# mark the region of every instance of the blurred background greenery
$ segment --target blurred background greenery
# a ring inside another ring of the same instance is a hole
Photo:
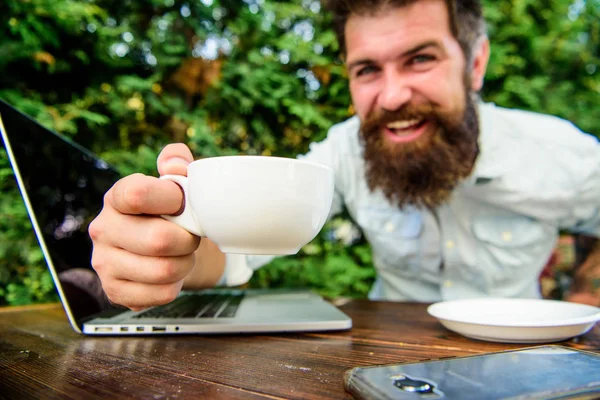
[[[292,156],[307,151],[310,142],[323,139],[329,126],[352,115],[344,68],[337,55],[337,43],[328,25],[330,20],[318,0],[3,0],[0,4],[0,97],[49,127],[99,154],[125,174],[135,171],[156,175],[155,160],[160,149],[169,142],[186,142],[199,157],[227,154],[254,154]],[[589,133],[600,136],[600,0],[484,0],[493,53],[483,92],[483,99],[505,106],[544,112],[567,118]],[[322,233],[296,256],[280,258],[255,273],[250,286],[309,286],[328,297],[365,297],[374,277],[369,248],[352,222],[343,216],[328,223]],[[18,191],[5,151],[1,148],[0,161],[0,306],[53,301],[57,298]]]

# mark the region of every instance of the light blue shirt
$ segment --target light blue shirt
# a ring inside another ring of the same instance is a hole
[[[407,208],[402,210],[388,202],[382,193],[369,191],[364,176],[364,163],[359,136],[360,119],[355,117],[332,127],[325,141],[311,145],[310,152],[301,158],[331,166],[335,172],[335,194],[330,217],[338,213],[345,207],[370,243],[378,276],[369,296],[373,299],[408,300],[426,302],[484,296],[533,298],[540,297],[538,278],[556,244],[560,229],[600,236],[600,144],[595,137],[583,133],[570,122],[551,116],[497,107],[492,104],[480,104],[480,154],[471,175],[456,188],[448,202],[434,210]],[[267,262],[269,257],[239,257],[228,255],[224,281],[228,284],[239,284],[249,279],[253,270]]]

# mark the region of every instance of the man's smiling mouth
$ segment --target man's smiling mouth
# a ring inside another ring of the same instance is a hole
[[[426,130],[427,120],[422,118],[420,119],[400,120],[389,123],[385,125],[385,130],[388,137],[395,142],[408,142],[417,139]]]

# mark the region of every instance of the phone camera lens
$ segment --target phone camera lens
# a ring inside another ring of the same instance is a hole
[[[433,393],[434,389],[434,386],[427,382],[420,380],[416,380],[409,378],[405,377],[400,379],[395,379],[393,382],[395,386],[402,390],[407,392],[422,393]]]

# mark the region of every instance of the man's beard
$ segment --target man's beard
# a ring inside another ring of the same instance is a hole
[[[410,205],[434,208],[446,202],[459,182],[470,174],[479,151],[478,144],[479,128],[478,117],[474,98],[466,93],[466,107],[463,115],[444,114],[430,104],[423,106],[406,106],[394,112],[378,112],[368,116],[361,126],[362,141],[364,146],[364,157],[366,165],[366,178],[370,191],[380,189],[391,203],[401,208]],[[437,128],[435,132],[424,132],[412,142],[395,143],[385,138],[384,128],[387,124],[396,121],[407,121],[415,119],[423,119]]]

